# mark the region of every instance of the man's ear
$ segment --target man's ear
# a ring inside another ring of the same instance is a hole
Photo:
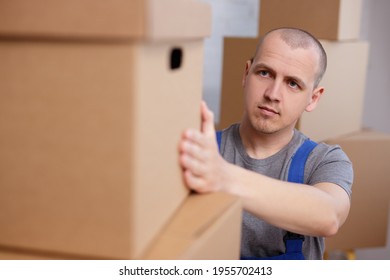
[[[242,81],[242,87],[245,87],[246,79],[249,73],[249,72],[252,62],[253,61],[250,60],[246,61],[245,70],[243,74]]]
[[[314,110],[316,108],[319,101],[321,97],[324,93],[324,88],[322,87],[318,87],[314,89],[311,97],[309,103],[306,108],[305,111],[310,112]]]

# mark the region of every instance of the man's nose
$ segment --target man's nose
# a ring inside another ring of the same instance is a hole
[[[268,99],[272,101],[280,101],[281,99],[282,82],[277,80],[272,80],[274,81],[267,86],[264,96]]]

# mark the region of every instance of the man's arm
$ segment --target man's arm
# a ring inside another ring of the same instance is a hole
[[[348,216],[350,205],[350,201],[346,192],[340,187],[332,183],[323,182],[312,186],[287,182],[267,177],[229,163],[222,158],[219,152],[215,134],[213,113],[207,108],[206,104],[202,103],[201,113],[202,117],[202,124],[201,131],[195,130],[189,130],[185,131],[179,146],[180,156],[180,164],[183,169],[183,175],[185,183],[190,189],[201,193],[219,191],[224,191],[238,196],[242,199],[244,208],[249,212],[276,226],[286,230],[306,235],[321,236],[330,236],[335,234]]]

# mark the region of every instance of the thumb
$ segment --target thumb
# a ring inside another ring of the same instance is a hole
[[[212,136],[210,135],[214,136],[215,135],[214,120],[214,116],[213,112],[209,109],[205,101],[202,101],[201,106],[201,122],[202,122],[201,126],[201,130],[205,135]]]

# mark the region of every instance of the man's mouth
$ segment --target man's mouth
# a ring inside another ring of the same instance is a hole
[[[267,114],[280,114],[277,111],[270,107],[264,106],[258,106],[259,109],[263,112]]]

